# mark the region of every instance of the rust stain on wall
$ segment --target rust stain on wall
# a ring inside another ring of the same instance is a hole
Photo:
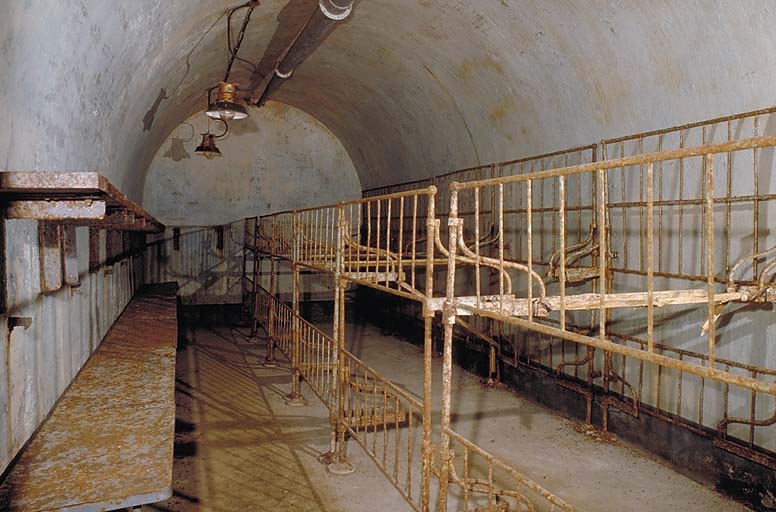
[[[511,98],[505,97],[495,104],[491,106],[488,112],[489,117],[494,121],[501,121],[508,116],[508,114],[512,112],[514,108],[514,105]]]

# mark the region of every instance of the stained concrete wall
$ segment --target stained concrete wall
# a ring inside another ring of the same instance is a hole
[[[242,281],[244,263],[248,276],[252,276],[255,261],[253,253],[244,254],[244,221],[237,221],[221,226],[192,226],[177,228],[169,228],[163,233],[150,235],[147,249],[144,254],[145,283],[160,283],[174,281],[179,284],[178,294],[183,305],[240,304],[243,300],[243,285],[250,286],[248,282]],[[305,273],[300,276],[299,287],[302,300],[333,300],[333,280],[331,274]],[[277,291],[282,300],[291,301],[292,272],[290,266],[285,261],[277,261],[275,270]],[[270,287],[271,262],[266,258],[258,264],[259,285],[268,291]]]
[[[178,282],[179,288],[178,294],[184,304],[239,304],[242,300],[243,222],[239,221],[222,226],[205,226],[176,228],[169,228],[163,233],[150,236],[145,256],[145,278],[148,283]]]
[[[365,188],[429,176],[455,168],[587,143],[607,137],[772,105],[776,68],[770,64],[776,49],[776,11],[770,3],[756,0],[620,1],[561,0],[557,1],[373,0],[358,3],[350,20],[335,29],[272,98],[311,114],[333,132],[349,153]],[[231,3],[205,0],[139,0],[134,2],[14,0],[5,4],[0,26],[0,161],[4,169],[99,170],[135,200],[143,200],[146,172],[154,155],[179,123],[203,108],[205,89],[223,78],[225,47],[224,11]],[[265,75],[315,4],[312,0],[266,0],[256,10],[240,55],[259,64],[259,75]],[[238,62],[232,77],[243,85],[253,80],[251,67]],[[757,351],[738,354],[749,360],[760,358]]]
[[[168,226],[196,226],[221,225],[247,217],[358,198],[361,192],[359,177],[347,152],[337,138],[324,126],[309,115],[295,108],[271,101],[260,109],[252,110],[249,118],[231,122],[226,136],[216,142],[223,155],[209,160],[193,151],[202,139],[198,135],[207,131],[207,118],[202,111],[190,117],[173,131],[156,154],[148,170],[144,194],[144,205],[151,213]],[[211,133],[223,133],[223,124],[211,122]]]
[[[767,64],[776,49],[771,29],[776,22],[774,6],[758,0],[620,1],[561,0],[557,1],[373,0],[357,4],[350,20],[335,29],[272,98],[306,111],[334,131],[352,157],[365,187],[422,177],[464,166],[588,142],[605,136],[644,130],[705,117],[757,108],[773,103],[776,68]],[[201,0],[140,0],[133,2],[14,0],[6,3],[0,28],[0,108],[6,121],[0,125],[0,160],[5,168],[89,169],[104,172],[133,199],[142,199],[145,169],[168,134],[183,120],[204,107],[204,90],[223,78],[226,50],[224,10],[232,3]],[[264,76],[318,2],[307,0],[266,0],[255,10],[240,56],[258,64]],[[252,66],[238,62],[231,77],[245,86],[254,79]]]
[[[326,127],[303,111],[270,100],[262,109],[252,110],[249,119],[231,122],[228,134],[217,142],[223,156],[208,159],[193,152],[201,139],[196,135],[207,130],[207,119],[203,112],[193,115],[174,130],[158,151],[149,169],[144,194],[146,208],[168,226],[181,226],[176,237],[174,228],[168,228],[165,233],[151,237],[146,260],[146,277],[149,282],[179,281],[179,294],[186,303],[199,304],[240,303],[242,299],[241,282],[243,255],[243,218],[359,198],[361,194],[359,176],[344,147]],[[304,279],[302,285],[307,297],[329,289],[312,279]],[[290,287],[286,274],[279,278],[279,289]],[[210,123],[213,133],[222,132],[221,123]],[[263,270],[269,272],[268,262]]]
[[[5,221],[7,240],[5,250],[7,265],[7,312],[0,316],[0,336],[4,340],[0,355],[0,473],[5,468],[43,420],[123,310],[142,281],[142,260],[137,257],[123,259],[108,266],[104,264],[96,271],[89,271],[89,228],[81,227],[76,229],[77,265],[80,283],[76,286],[65,285],[56,292],[41,293],[38,222],[25,220]],[[105,259],[105,235],[103,231],[100,248],[103,263]]]

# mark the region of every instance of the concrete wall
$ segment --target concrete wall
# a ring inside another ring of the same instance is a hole
[[[776,22],[774,6],[758,0],[620,1],[561,0],[556,2],[489,0],[474,2],[463,0],[373,0],[357,4],[351,18],[333,31],[271,98],[308,112],[331,129],[351,155],[365,188],[417,178],[477,163],[560,148],[613,135],[766,106],[774,102],[775,67],[770,64],[776,45],[770,29]],[[165,139],[181,121],[203,108],[206,89],[223,78],[226,50],[224,10],[233,4],[200,0],[140,0],[133,2],[14,0],[6,4],[0,26],[0,99],[0,161],[5,168],[101,170],[132,198],[142,199],[146,168]],[[255,10],[240,56],[260,65],[258,74],[265,76],[317,2],[306,0],[266,0]],[[255,79],[251,66],[238,61],[231,77],[246,87]]]
[[[309,115],[295,108],[271,101],[263,108],[251,111],[250,118],[231,122],[226,136],[216,142],[223,155],[209,160],[193,151],[202,138],[198,135],[207,131],[207,118],[202,111],[190,117],[173,131],[156,154],[149,168],[144,191],[144,206],[161,221],[170,226],[194,226],[221,225],[247,217],[329,203],[360,197],[361,190],[359,178],[347,152],[337,138],[324,126]],[[223,124],[211,122],[211,133],[223,133]]]
[[[179,293],[187,304],[241,303],[241,282],[243,254],[243,218],[281,211],[328,204],[361,197],[359,177],[344,147],[328,129],[309,115],[295,108],[271,101],[263,109],[252,110],[249,119],[232,122],[227,136],[216,141],[223,155],[209,160],[193,152],[201,139],[196,135],[207,130],[207,119],[203,112],[196,113],[175,129],[158,151],[149,169],[144,194],[146,208],[168,226],[181,226],[177,239],[173,227],[160,235],[150,237],[146,260],[146,277],[149,282],[178,281],[181,287]],[[308,295],[322,290],[315,280],[305,279],[302,287]],[[279,280],[279,288],[284,289],[289,282],[285,275]],[[221,133],[221,123],[211,123],[212,132]],[[263,270],[269,272],[268,262]]]
[[[0,316],[0,336],[4,343],[0,355],[0,472],[5,468],[47,415],[57,400],[97,346],[131,298],[135,290],[142,282],[142,260],[137,257],[117,261],[110,266],[105,265],[105,232],[101,234],[100,247],[102,264],[98,271],[89,271],[89,228],[76,228],[77,264],[80,285],[65,285],[56,292],[41,293],[38,225],[37,221],[5,221],[7,240],[5,250],[7,265],[7,312]]]
[[[149,236],[147,249],[145,255],[145,280],[150,283],[177,281],[180,287],[178,293],[184,304],[239,304],[242,300],[241,282],[243,255],[243,222],[239,221],[222,226],[209,226],[174,228],[169,228],[163,233]]]
[[[175,281],[179,284],[178,294],[183,304],[190,305],[223,304],[240,304],[243,299],[242,293],[244,221],[237,221],[221,226],[206,226],[169,228],[163,233],[148,236],[148,247],[144,255],[145,282],[156,283]],[[331,275],[318,273],[305,273],[300,276],[300,292],[303,300],[332,300],[333,280]],[[291,300],[292,275],[290,266],[284,260],[276,263],[276,281],[277,291],[283,300]],[[269,291],[271,266],[269,259],[264,259],[259,266],[259,284]],[[253,256],[249,251],[246,262],[248,275],[252,275],[254,261]]]
[[[757,0],[620,1],[590,0],[529,1],[487,0],[371,0],[358,3],[351,18],[333,31],[271,98],[308,113],[329,128],[350,155],[364,188],[415,179],[466,166],[592,142],[600,138],[758,108],[774,103],[776,11],[770,3]],[[149,164],[181,122],[202,109],[205,90],[223,77],[226,45],[224,11],[230,2],[203,0],[139,0],[135,2],[13,0],[4,5],[0,24],[0,169],[95,170],[104,174],[133,199],[142,201]],[[258,71],[238,61],[231,78],[245,85],[267,74],[317,2],[309,0],[266,0],[256,10],[240,55],[259,67]],[[28,336],[35,342],[18,344],[19,375],[40,375],[37,348],[51,342],[42,331],[60,324],[52,305],[30,331],[15,330],[12,338]],[[158,183],[195,201],[170,216],[203,208],[203,182],[173,184],[169,174]],[[36,402],[27,409],[16,411],[16,426],[3,427],[19,434],[2,438],[22,440],[46,408]],[[7,249],[35,256],[30,228],[10,226]],[[202,224],[227,222],[243,215],[242,206],[261,196],[244,196],[242,205],[224,204],[224,210],[201,209],[210,215]],[[29,308],[45,308],[51,296],[39,297],[33,282],[14,291]],[[730,343],[725,348],[745,360],[762,360],[762,345]],[[9,264],[9,274],[34,280],[35,257]],[[283,209],[282,201],[273,199],[278,187],[252,207]],[[107,325],[122,301],[117,299],[99,307]],[[251,166],[265,147],[241,148]],[[759,314],[742,320],[748,328],[763,322]],[[236,191],[219,182],[223,200]],[[54,302],[61,308],[70,308],[67,296]],[[205,268],[204,261],[179,264]],[[681,332],[681,321],[666,328]],[[266,115],[250,108],[252,119]],[[45,387],[30,376],[29,386]],[[19,441],[13,441],[5,453],[12,453]]]

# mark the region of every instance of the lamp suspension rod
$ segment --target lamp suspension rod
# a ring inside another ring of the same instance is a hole
[[[250,19],[253,10],[258,3],[258,1],[253,0],[251,1],[232,9],[228,12],[227,19],[227,44],[229,56],[226,70],[223,81],[227,83],[234,61],[238,59],[238,53],[244,38],[246,29]],[[248,7],[248,10],[243,21],[241,28],[234,47],[232,47],[231,40],[231,17],[237,10]],[[252,65],[248,60],[247,62]]]

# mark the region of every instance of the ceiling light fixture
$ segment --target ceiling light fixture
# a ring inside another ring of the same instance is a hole
[[[208,109],[205,114],[210,118],[227,121],[244,119],[248,117],[246,109],[242,104],[238,103],[236,96],[238,88],[238,84],[233,82],[220,82],[218,86],[218,94],[215,103],[210,103],[210,94],[213,89],[208,90]]]
[[[208,133],[204,133],[206,134],[202,134],[202,139],[201,144],[195,149],[195,153],[202,155],[209,159],[219,156],[221,156],[221,152],[216,145],[215,140],[215,135]]]
[[[208,107],[205,114],[210,118],[225,121],[246,119],[248,115],[246,108],[242,101],[237,98],[238,83],[229,80],[233,64],[237,60],[250,64],[256,72],[256,67],[248,61],[239,57],[238,53],[244,38],[254,8],[259,5],[258,1],[252,0],[229,11],[227,15],[227,43],[228,57],[226,69],[223,80],[216,86],[208,89]],[[232,17],[235,12],[247,8],[237,40],[232,44]],[[211,101],[211,94],[214,89],[218,89],[215,102]]]
[[[210,134],[210,118],[208,118],[208,129],[207,133],[202,134],[202,139],[200,145],[195,148],[195,153],[202,155],[209,160],[222,155],[221,151],[216,144],[216,139],[224,137],[228,132],[229,127],[225,120],[219,118],[224,124],[225,129],[223,133],[219,135]]]

